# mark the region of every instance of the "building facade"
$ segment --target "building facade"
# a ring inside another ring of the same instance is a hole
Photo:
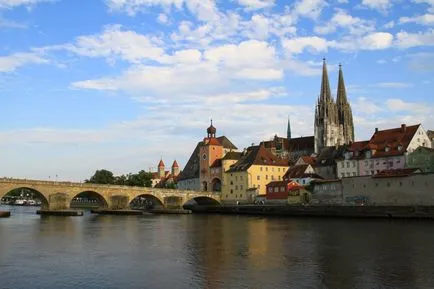
[[[224,187],[221,199],[225,202],[253,202],[257,195],[266,195],[266,185],[272,181],[281,180],[288,167],[288,159],[281,159],[269,152],[262,144],[258,146],[252,146],[246,149],[242,154],[239,160],[230,167],[230,169],[225,172],[228,182]]]
[[[376,128],[374,133],[369,141],[354,142],[347,146],[342,153],[336,160],[337,176],[338,178],[359,176],[374,175],[384,170],[399,169],[405,168],[407,163],[407,155],[413,152],[419,147],[431,147],[431,143],[424,129],[421,124],[410,126],[402,124],[401,127],[383,130]]]
[[[218,189],[223,187],[224,169],[220,167],[219,162],[229,153],[236,152],[237,148],[228,138],[224,136],[216,137],[216,129],[212,124],[207,130],[207,137],[202,141],[197,144],[184,168],[177,178],[177,189],[202,191],[206,188],[209,192],[214,189]]]
[[[341,64],[339,67],[338,88],[336,102],[334,100],[331,93],[327,70],[325,59],[323,61],[323,66],[321,86],[320,95],[317,102],[315,112],[314,130],[315,146],[315,153],[319,154],[324,147],[327,147],[347,144],[354,141],[354,128],[351,107],[347,99],[346,91]]]
[[[414,168],[419,169],[423,172],[434,172],[434,148],[420,147],[408,154],[407,161],[407,167],[410,168]]]

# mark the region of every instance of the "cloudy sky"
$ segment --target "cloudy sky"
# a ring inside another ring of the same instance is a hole
[[[404,122],[408,124],[422,123],[426,129],[434,129],[434,0],[109,0],[0,0],[0,176],[26,178],[55,179],[80,181],[91,176],[96,169],[105,168],[117,174],[154,169],[161,156],[168,166],[176,159],[183,168],[196,143],[202,139],[211,117],[220,134],[226,135],[241,149],[277,134],[285,136],[286,122],[290,116],[294,136],[313,135],[314,105],[320,89],[321,58],[327,58],[331,86],[335,92],[338,64],[342,62],[348,95],[353,109],[357,140],[368,139],[374,129],[395,127]]]

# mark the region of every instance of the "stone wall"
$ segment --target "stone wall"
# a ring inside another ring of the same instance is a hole
[[[345,205],[354,205],[358,202],[368,205],[384,205],[388,206],[417,205],[434,205],[434,173],[428,174],[416,174],[406,177],[373,178],[369,176],[342,179],[343,199]]]

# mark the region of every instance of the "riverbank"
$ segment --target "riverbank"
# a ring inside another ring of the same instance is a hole
[[[83,211],[75,210],[38,210],[35,212],[39,215],[43,215],[58,216],[83,216]]]
[[[237,206],[193,206],[186,208],[197,214],[224,214],[247,215],[276,216],[309,217],[323,217],[346,218],[394,218],[417,219],[434,219],[434,206],[299,206],[277,205],[241,205]]]
[[[0,211],[0,218],[6,218],[10,217],[11,213],[8,211]]]

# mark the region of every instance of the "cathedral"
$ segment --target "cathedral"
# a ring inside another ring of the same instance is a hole
[[[352,113],[350,105],[347,99],[341,64],[339,67],[339,75],[338,80],[336,102],[334,100],[331,94],[325,58],[323,60],[323,64],[321,88],[320,94],[316,105],[314,127],[314,150],[318,155],[324,147],[338,146],[349,143],[354,141],[354,129]]]

